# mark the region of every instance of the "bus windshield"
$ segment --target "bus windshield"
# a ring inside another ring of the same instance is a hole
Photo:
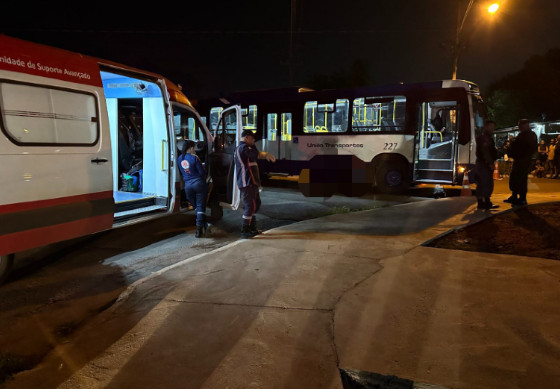
[[[484,126],[484,122],[487,118],[487,109],[486,105],[480,96],[473,95],[472,98],[472,103],[474,118],[475,134],[477,135],[482,133]]]

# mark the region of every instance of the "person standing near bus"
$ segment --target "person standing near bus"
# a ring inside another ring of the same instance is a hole
[[[495,160],[497,159],[497,150],[493,138],[493,134],[495,127],[495,121],[487,120],[484,125],[483,133],[476,138],[476,154],[475,177],[477,185],[476,190],[476,194],[478,202],[478,209],[484,209],[486,210],[498,208],[498,205],[493,204],[490,200],[494,187],[493,173]]]
[[[511,174],[509,180],[509,186],[512,193],[510,197],[503,201],[514,205],[526,205],[527,183],[529,173],[531,169],[533,155],[537,152],[537,145],[538,143],[536,135],[530,128],[530,122],[526,119],[521,119],[518,123],[519,133],[512,143],[510,153],[514,160]]]
[[[241,192],[244,208],[242,220],[241,238],[252,238],[260,233],[256,225],[256,212],[260,209],[261,201],[259,192],[261,186],[259,173],[257,159],[265,159],[271,162],[276,162],[275,156],[267,152],[259,152],[255,145],[255,136],[252,130],[244,130],[241,135],[241,140],[235,151],[234,156],[235,164],[237,172],[237,184]]]
[[[554,175],[551,175],[551,178],[559,178],[560,170],[560,151],[554,155],[553,160]],[[556,144],[558,148],[558,144],[560,141],[560,134],[556,139]]]
[[[195,146],[195,142],[191,140],[185,140],[181,153],[178,158],[178,165],[182,174],[185,186],[185,192],[187,199],[196,210],[196,227],[195,238],[202,238],[207,227],[205,211],[208,193],[208,186],[206,182],[206,172],[199,158],[194,151]]]
[[[556,168],[555,167],[554,161],[556,153],[555,154],[556,144],[556,140],[557,139],[553,138],[550,141],[550,146],[549,144],[548,150],[547,159],[545,163],[545,178],[548,173],[550,173],[550,178],[554,178],[554,177],[557,172]]]

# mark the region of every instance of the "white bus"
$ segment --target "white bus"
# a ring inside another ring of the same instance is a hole
[[[477,85],[464,80],[442,81],[388,86],[318,91],[302,88],[293,88],[235,93],[225,98],[197,102],[197,110],[214,130],[221,110],[233,104],[241,106],[243,114],[243,127],[256,131],[258,148],[275,154],[278,158],[276,163],[259,162],[262,171],[272,177],[279,175],[298,176],[301,191],[307,196],[329,196],[336,192],[351,195],[361,195],[373,185],[386,192],[399,192],[415,183],[462,184],[463,172],[470,171],[475,162],[475,137],[482,130],[486,113],[486,108]],[[234,130],[233,126],[215,130],[224,137]]]
[[[14,254],[33,248],[186,210],[189,206],[184,197],[182,177],[175,163],[178,155],[178,140],[189,139],[196,141],[197,153],[210,172],[212,188],[209,204],[215,217],[221,215],[221,206],[236,208],[239,200],[231,167],[232,156],[229,150],[214,150],[212,136],[187,98],[178,87],[162,76],[116,63],[0,35],[0,180],[2,187],[0,194],[0,282],[5,278],[13,262]],[[240,111],[234,107],[227,111],[225,117],[232,128],[241,127]]]

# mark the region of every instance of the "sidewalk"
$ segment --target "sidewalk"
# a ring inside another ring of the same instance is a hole
[[[449,230],[487,217],[489,212],[475,212],[475,197],[459,197],[410,203],[387,208],[336,215],[301,222],[273,230],[251,240],[240,241],[166,269],[134,284],[111,309],[107,310],[75,334],[71,344],[61,345],[36,369],[17,375],[7,388],[165,388],[342,388],[338,368],[368,371],[450,388],[557,388],[560,381],[560,262],[543,259],[436,249],[421,244]],[[545,200],[529,195],[529,203]]]

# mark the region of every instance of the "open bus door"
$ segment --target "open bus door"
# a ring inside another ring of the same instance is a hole
[[[469,138],[470,132],[468,108],[468,103],[464,90],[457,88],[451,88],[434,92],[433,96],[428,95],[418,102],[418,125],[415,142],[414,179],[418,182],[426,182],[448,184],[452,184],[457,181],[457,169],[459,144],[464,144],[465,139]]]
[[[237,174],[234,161],[234,154],[235,150],[238,145],[242,129],[242,118],[241,109],[238,105],[227,108],[221,112],[217,126],[214,130],[216,135],[214,141],[214,152],[211,154],[210,173],[212,180],[212,187],[210,201],[211,213],[212,217],[217,218],[221,217],[223,208],[234,210],[238,208],[240,201],[240,192],[237,186]]]

